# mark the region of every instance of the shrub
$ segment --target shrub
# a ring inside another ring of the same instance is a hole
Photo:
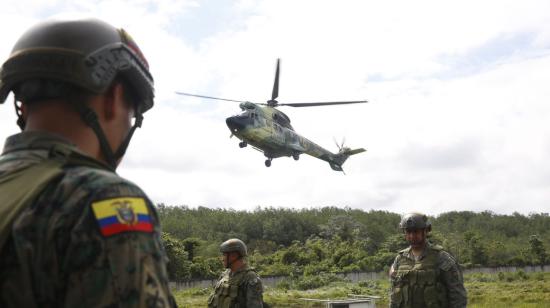
[[[321,274],[314,276],[304,276],[297,279],[294,283],[294,288],[301,290],[305,290],[314,289],[324,286],[328,285],[333,282],[345,281],[345,279],[339,277],[334,274]]]
[[[528,280],[529,278],[529,276],[522,270],[520,270],[516,272],[516,277],[519,279],[524,280]]]

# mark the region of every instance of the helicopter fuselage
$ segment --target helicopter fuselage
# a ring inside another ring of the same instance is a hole
[[[296,133],[290,124],[290,120],[287,115],[275,108],[269,107],[263,107],[250,102],[240,103],[242,111],[239,115],[233,116],[226,119],[226,123],[232,134],[237,137],[242,141],[239,145],[244,148],[248,143],[256,149],[264,153],[268,160],[266,166],[270,165],[270,161],[274,158],[283,157],[292,157],[297,161],[300,154],[304,153],[314,157],[331,163],[335,163],[335,157],[339,154],[334,154],[304,137]]]

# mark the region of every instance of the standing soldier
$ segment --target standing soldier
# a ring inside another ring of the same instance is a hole
[[[18,40],[0,72],[0,104],[13,92],[20,133],[7,138],[0,160],[0,307],[174,307],[175,303],[168,287],[166,267],[167,258],[160,240],[159,220],[150,200],[139,187],[117,175],[115,170],[122,158],[135,130],[142,122],[142,114],[153,106],[153,81],[147,62],[137,45],[125,31],[95,19],[64,21],[48,21],[31,28]]]
[[[223,265],[227,270],[223,272],[215,287],[214,292],[210,297],[208,303],[208,308],[263,308],[263,289],[261,281],[257,273],[251,268],[247,264],[244,259],[247,255],[247,248],[244,242],[238,239],[230,239],[220,244],[220,250],[223,255]]]
[[[467,302],[466,291],[463,284],[462,273],[455,259],[441,247],[430,244],[427,240],[427,235],[431,230],[431,224],[425,215],[417,213],[411,213],[404,216],[399,225],[405,235],[405,238],[410,245],[409,247],[400,251],[390,269],[391,289],[390,308],[459,308],[466,307]]]

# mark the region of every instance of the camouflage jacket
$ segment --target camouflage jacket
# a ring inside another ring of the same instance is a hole
[[[390,278],[392,283],[392,287],[390,299],[390,307],[431,307],[433,304],[428,304],[430,300],[434,301],[433,307],[440,307],[461,308],[466,307],[467,301],[467,297],[463,282],[462,272],[454,257],[440,247],[428,244],[422,254],[416,258],[413,254],[410,247],[400,251],[392,264],[390,271]],[[416,292],[419,288],[423,288],[420,293]],[[433,284],[432,288],[429,288],[429,284]],[[434,276],[430,278],[432,272]],[[431,279],[436,280],[431,283]],[[434,297],[435,299],[427,298]]]
[[[101,169],[101,163],[94,160],[96,167],[73,165],[64,165],[62,176],[49,183],[36,199],[26,206],[13,222],[10,234],[4,246],[0,248],[0,307],[175,307],[175,302],[169,291],[166,268],[167,257],[160,240],[160,230],[158,218],[150,200],[136,185],[120,177],[107,167]],[[43,162],[49,158],[54,147],[58,145],[78,151],[75,147],[55,135],[39,132],[24,132],[7,138],[0,162],[0,176],[29,165]]]
[[[214,293],[210,295],[208,303],[209,308],[263,308],[263,289],[261,281],[257,273],[245,264],[245,265],[235,272],[233,273],[228,269],[224,271],[215,286]]]

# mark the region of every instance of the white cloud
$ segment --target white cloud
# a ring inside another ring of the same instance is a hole
[[[229,7],[222,5],[217,13],[208,1],[79,1],[50,2],[10,1],[0,15],[3,42],[0,46],[0,54],[8,55],[13,43],[26,27],[47,16],[95,16],[130,31],[148,58],[157,84],[157,107],[147,114],[143,128],[137,132],[120,172],[141,185],[157,202],[250,209],[258,205],[305,207],[331,205],[381,209],[404,212],[414,208],[433,214],[451,210],[490,210],[500,213],[546,211],[550,193],[545,191],[550,178],[548,162],[550,130],[545,120],[550,116],[548,79],[550,70],[550,4],[546,1],[389,1],[381,2],[345,1],[240,1]],[[276,159],[270,169],[264,167],[262,154],[249,148],[239,149],[235,139],[230,139],[223,119],[239,111],[236,104],[181,97],[174,94],[177,90],[261,102],[270,97],[276,57],[282,57],[280,102],[368,99],[370,104],[356,106],[283,109],[299,133],[330,150],[336,149],[332,139],[346,137],[348,146],[368,148],[368,152],[351,157],[344,166],[348,175],[333,172],[325,162],[304,156],[297,163],[290,158]],[[11,105],[0,108],[0,138],[17,131]],[[206,37],[193,36],[194,27]]]

